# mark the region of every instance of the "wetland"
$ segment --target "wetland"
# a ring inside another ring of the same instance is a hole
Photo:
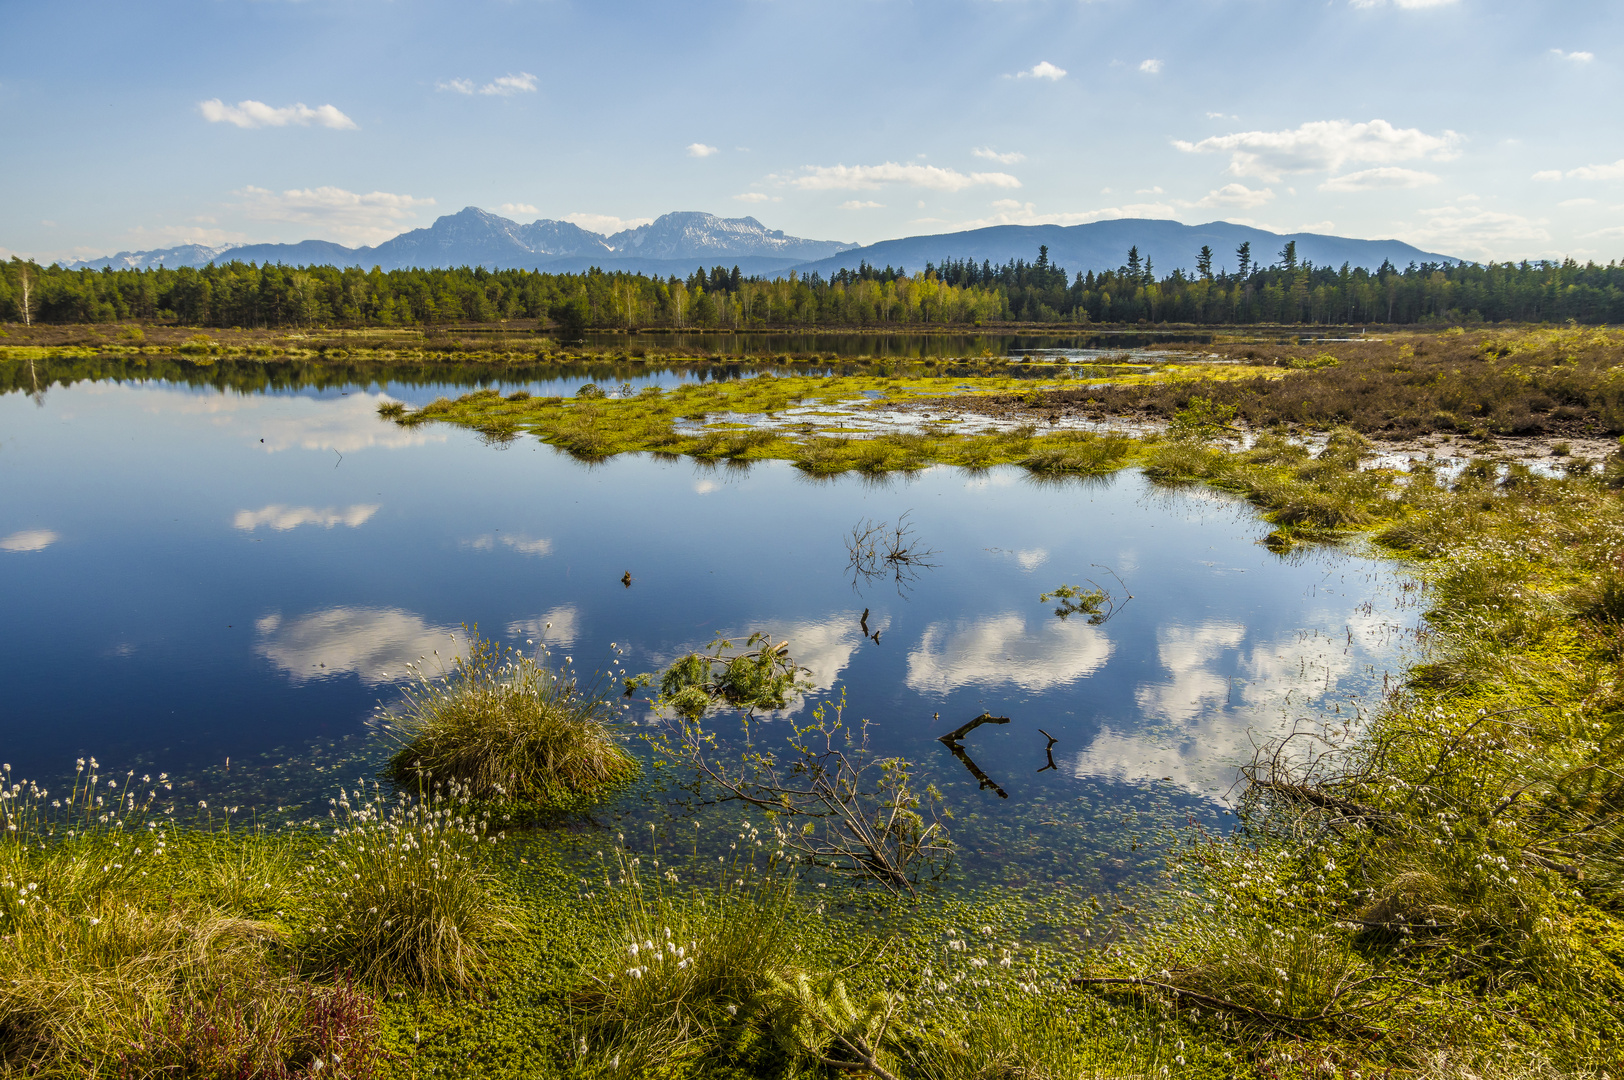
[[[0,357],[0,564],[15,671],[0,709],[9,772],[6,948],[36,970],[0,1001],[0,1047],[18,1075],[369,1075],[1282,1075],[1483,1069],[1483,1050],[1531,1076],[1614,1066],[1615,905],[1616,435],[1612,373],[1624,349],[1604,332],[1533,332],[1357,342],[1086,341],[846,356],[777,342],[768,357],[636,356],[621,344],[517,355],[492,346],[448,361],[27,347]],[[505,687],[520,669],[593,702],[636,772],[526,802],[403,769],[397,722],[416,688],[469,686],[480,640],[505,657],[481,669]],[[951,845],[903,891],[875,889],[850,843],[853,823],[902,822],[894,855],[938,825]],[[830,777],[834,810],[809,817],[792,776]],[[745,655],[755,664],[672,680],[688,657]],[[766,658],[783,655],[794,685],[763,688]]]

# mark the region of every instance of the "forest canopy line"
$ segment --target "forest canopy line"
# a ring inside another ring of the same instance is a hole
[[[1179,268],[1161,277],[1135,246],[1117,270],[1071,274],[1050,262],[1044,247],[1034,262],[951,260],[916,271],[868,266],[822,276],[744,277],[736,267],[699,268],[686,279],[596,270],[574,273],[468,268],[393,270],[224,263],[198,268],[71,270],[13,259],[0,265],[0,321],[66,324],[142,319],[215,327],[414,326],[518,319],[548,321],[567,335],[588,329],[948,326],[989,322],[1238,325],[1269,323],[1314,325],[1509,322],[1624,323],[1624,264],[1557,262],[1422,264],[1373,270],[1298,262],[1293,241],[1265,266],[1244,243],[1236,253],[1239,272],[1212,272],[1213,251],[1196,252],[1194,274]]]

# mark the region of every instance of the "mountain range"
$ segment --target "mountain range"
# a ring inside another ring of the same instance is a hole
[[[1237,246],[1249,241],[1254,262],[1271,264],[1287,242],[1296,241],[1298,258],[1319,265],[1377,267],[1385,260],[1401,267],[1413,261],[1451,263],[1459,260],[1394,240],[1363,240],[1311,233],[1282,234],[1222,221],[1193,226],[1170,220],[1121,219],[1074,225],[1009,225],[889,240],[865,246],[788,236],[749,217],[727,219],[700,212],[670,212],[652,222],[606,236],[565,221],[543,219],[524,225],[473,206],[372,247],[351,248],[325,241],[211,247],[196,245],[133,252],[72,264],[85,269],[200,266],[223,261],[393,269],[475,265],[568,272],[594,267],[658,275],[689,275],[697,266],[737,265],[745,275],[781,276],[789,272],[829,274],[864,263],[917,270],[955,258],[1002,264],[1012,259],[1033,260],[1046,244],[1051,262],[1074,272],[1108,270],[1123,264],[1132,245],[1163,271],[1192,266],[1203,244],[1214,249],[1214,270],[1235,269]]]

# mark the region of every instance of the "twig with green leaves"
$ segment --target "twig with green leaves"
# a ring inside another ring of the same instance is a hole
[[[706,714],[725,708],[741,713],[748,727],[758,711],[783,709],[791,696],[808,688],[784,643],[775,645],[759,633],[748,640],[749,650],[733,653],[731,643],[718,639],[706,653],[693,653],[676,661],[662,675],[654,703],[662,716],[662,729],[653,740],[657,752],[694,770],[699,783],[719,792],[721,800],[742,802],[772,814],[781,841],[805,862],[849,877],[872,880],[894,896],[914,895],[921,874],[944,866],[952,851],[940,810],[940,795],[932,785],[917,791],[908,761],[899,757],[875,757],[868,748],[868,720],[853,728],[843,720],[844,700],[814,708],[809,724],[793,723],[783,752],[747,748],[734,759],[703,722]],[[646,684],[654,677],[642,676],[632,682]]]

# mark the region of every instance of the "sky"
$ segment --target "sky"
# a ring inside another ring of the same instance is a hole
[[[1426,250],[1476,260],[1557,257],[1624,259],[1624,4],[1611,0],[627,0],[54,0],[6,5],[0,57],[0,254],[61,261],[180,244],[322,240],[371,245],[472,204],[522,222],[553,217],[607,234],[678,209],[754,218],[794,236],[860,242],[999,224],[1074,224],[1116,217],[1235,221],[1270,229],[1409,241]]]

